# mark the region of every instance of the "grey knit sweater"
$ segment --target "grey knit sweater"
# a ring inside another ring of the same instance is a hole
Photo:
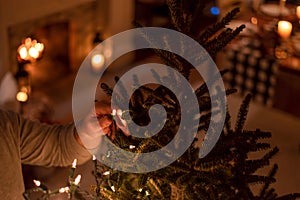
[[[91,156],[88,151],[83,148],[76,140],[74,134],[75,128],[73,124],[65,125],[48,125],[37,122],[24,119],[15,113],[0,110],[0,199],[11,200],[17,199],[18,200],[23,199],[22,195],[24,191],[24,189],[21,164],[39,165],[46,166],[70,166],[75,158],[77,158],[79,164],[88,160]]]

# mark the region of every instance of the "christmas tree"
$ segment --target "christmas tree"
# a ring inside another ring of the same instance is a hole
[[[140,199],[172,199],[176,200],[191,199],[260,199],[264,200],[279,199],[293,199],[300,198],[300,194],[296,193],[278,197],[274,189],[269,186],[276,180],[275,176],[278,166],[275,164],[268,175],[256,175],[257,170],[270,164],[270,160],[278,151],[277,147],[271,148],[270,144],[261,140],[271,137],[271,133],[260,130],[245,130],[244,127],[251,98],[248,94],[241,105],[235,125],[232,125],[230,113],[226,111],[225,123],[220,136],[214,148],[204,157],[199,158],[199,152],[203,151],[201,145],[211,123],[211,118],[225,111],[219,110],[217,105],[221,102],[217,94],[210,96],[207,83],[202,83],[195,91],[197,98],[200,114],[195,116],[191,115],[189,120],[201,121],[196,127],[187,127],[186,134],[196,130],[198,134],[184,154],[169,165],[158,170],[142,173],[130,173],[110,168],[93,159],[95,168],[93,172],[96,183],[93,187],[93,191],[83,191],[78,185],[78,179],[74,177],[74,173],[70,174],[69,185],[51,193],[43,187],[39,186],[40,190],[45,191],[44,200],[55,193],[64,192],[69,194],[69,198],[80,199],[108,199],[117,200]],[[167,120],[162,123],[163,127],[158,134],[147,138],[139,138],[122,134],[113,126],[114,136],[111,140],[115,146],[137,154],[137,161],[139,154],[158,150],[165,146],[174,139],[182,119],[180,117],[182,106],[172,91],[162,85],[152,86],[145,85],[136,89],[130,99],[130,109],[122,114],[122,119],[131,118],[136,124],[143,126],[150,123],[148,112],[151,107],[156,104],[162,105],[167,113]],[[191,0],[167,0],[171,24],[169,28],[180,32],[192,38],[205,48],[208,53],[213,57],[235,37],[243,30],[244,24],[234,30],[225,27],[238,13],[240,9],[234,9],[221,20],[212,25],[197,28],[206,5],[209,1]],[[189,81],[193,67],[190,63],[173,53],[164,50],[154,49],[154,53],[162,59],[165,64],[175,69]],[[164,82],[175,80],[180,85],[176,75],[170,71],[167,76],[162,76],[153,71],[152,75],[159,81]],[[166,45],[173,46],[163,38],[159,41],[153,41],[151,37],[145,34],[145,39],[150,43],[160,42]],[[113,91],[112,87],[102,82],[101,87],[108,95],[112,95]],[[248,154],[262,151],[266,152],[263,157],[252,159]],[[261,190],[257,193],[252,190],[251,185],[261,183]],[[226,89],[226,96],[234,93],[235,89]],[[126,156],[117,159],[115,163],[123,163]],[[124,98],[121,94],[117,99],[121,105]],[[139,85],[139,78],[134,76],[135,84]],[[184,137],[175,142],[180,145]],[[137,21],[135,26],[142,27]],[[195,53],[202,59],[203,55]],[[227,72],[222,70],[221,75]],[[131,168],[136,164],[132,162]],[[120,79],[116,77],[116,83]],[[192,106],[189,110],[195,110]]]

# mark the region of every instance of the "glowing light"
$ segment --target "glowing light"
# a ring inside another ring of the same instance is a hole
[[[109,175],[110,173],[110,171],[107,171],[102,174],[104,175]]]
[[[32,58],[36,58],[35,59],[39,57],[39,52],[35,49],[37,48],[31,47],[28,52],[29,52],[29,54]]]
[[[16,97],[17,101],[22,102],[26,102],[28,99],[28,94],[26,92],[20,91],[16,94]]]
[[[129,149],[134,149],[136,147],[133,145],[129,145]]]
[[[24,44],[25,42],[25,45],[28,49],[31,45],[31,40],[32,42],[31,38],[26,38]]]
[[[59,193],[68,193],[69,191],[69,187],[63,187],[59,189]]]
[[[146,196],[149,196],[150,195],[149,191],[144,192],[146,193]]]
[[[281,37],[285,39],[290,37],[292,30],[292,24],[290,22],[286,21],[279,21],[278,24],[278,33],[280,36]]]
[[[141,188],[137,190],[140,192],[142,192],[144,190]]]
[[[26,60],[31,60],[29,61],[35,60],[41,56],[44,49],[44,44],[42,43],[38,43],[37,40],[33,40],[30,38],[26,38],[23,43],[18,48],[18,53],[21,59]]]
[[[115,192],[115,187],[113,186],[111,186],[112,191]]]
[[[40,43],[36,43],[38,44],[35,44],[34,48],[35,46],[35,48],[38,52],[42,52],[44,48],[44,44]]]
[[[79,184],[81,179],[81,175],[80,174],[75,178],[74,183],[76,185],[78,185]]]
[[[117,112],[116,113],[116,109],[113,109],[112,112],[112,114],[110,115],[115,116]]]
[[[256,17],[251,17],[250,21],[251,21],[252,24],[257,25],[258,23],[258,21]]]
[[[77,163],[77,159],[75,158],[72,164],[72,168],[76,168]]]
[[[38,188],[41,184],[42,183],[38,180],[33,180],[34,183]]]
[[[220,13],[220,9],[217,7],[213,6],[213,8],[212,6],[210,10],[211,14],[215,15],[219,15]]]
[[[28,54],[27,55],[27,50],[25,46],[22,46],[19,50],[19,54],[22,59],[25,59],[26,58]]]
[[[93,155],[92,158],[93,162],[94,161],[97,159],[95,155]]]
[[[96,70],[102,69],[100,68],[104,65],[105,61],[104,55],[103,55],[99,53],[100,54],[96,54],[92,56],[91,62],[94,69],[94,70],[98,71]]]
[[[296,10],[296,14],[299,19],[300,19],[300,6],[297,6]]]

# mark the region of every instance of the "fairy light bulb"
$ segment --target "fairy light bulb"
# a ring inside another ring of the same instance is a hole
[[[146,196],[149,196],[150,195],[149,191],[144,192],[146,193]]]
[[[69,191],[69,187],[63,187],[58,190],[60,194],[61,193],[68,193]]]
[[[111,186],[112,191],[115,192],[115,187],[113,186]]]
[[[74,184],[77,185],[80,183],[81,179],[81,175],[80,174],[78,175],[77,176],[74,181]]]
[[[38,180],[33,180],[34,184],[38,187],[41,186],[41,182]]]
[[[77,159],[75,158],[72,164],[72,168],[76,168],[77,163]]]
[[[107,171],[102,174],[104,175],[109,175],[110,173],[110,171]]]

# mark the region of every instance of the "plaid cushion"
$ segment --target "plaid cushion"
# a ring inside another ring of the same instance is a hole
[[[227,62],[225,67],[230,69],[230,73],[226,74],[224,77],[225,84],[230,87],[236,88],[242,96],[247,93],[251,93],[253,95],[253,99],[268,106],[272,106],[273,102],[274,91],[276,84],[277,74],[279,66],[275,59],[265,57],[259,49],[260,44],[256,41],[250,41],[247,43],[243,43],[237,44],[231,47],[224,50]]]

